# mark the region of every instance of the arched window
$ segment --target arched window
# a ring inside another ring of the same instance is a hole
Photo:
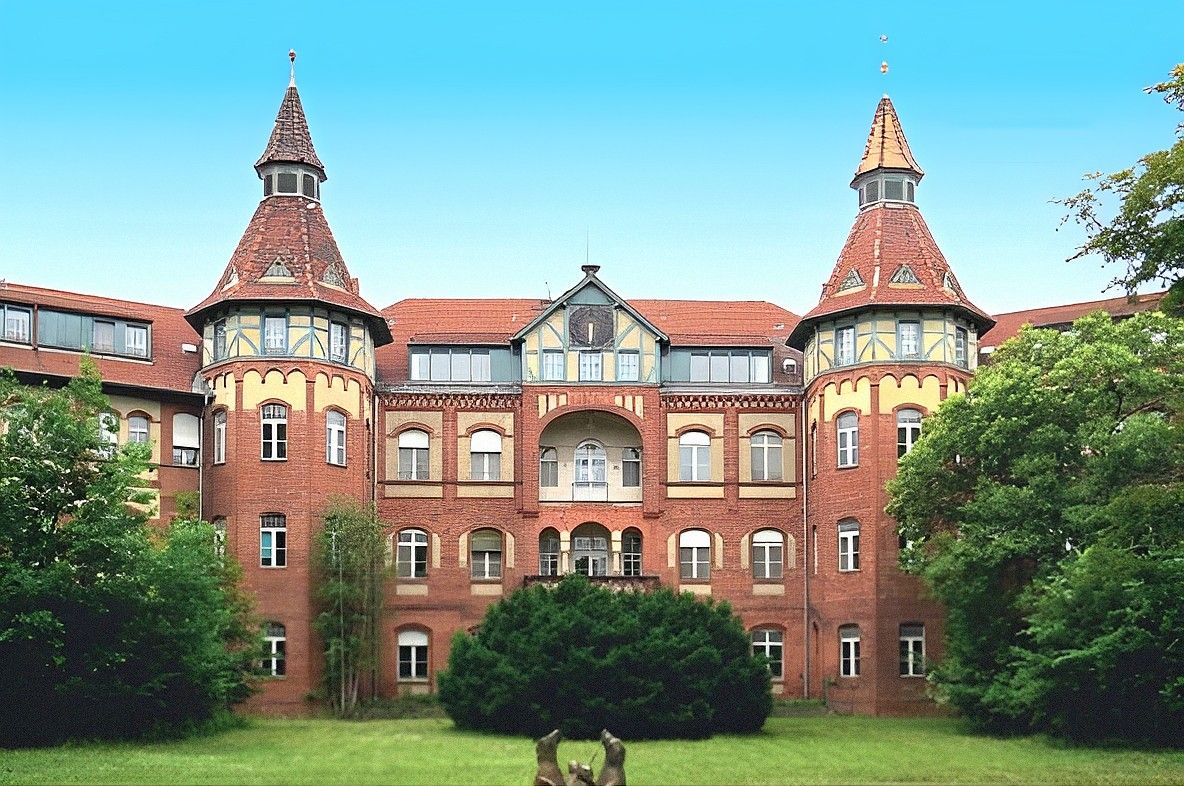
[[[558,532],[552,528],[546,528],[539,535],[539,574],[543,576],[558,576],[560,564],[560,538]]]
[[[911,409],[901,409],[897,413],[898,449],[898,459],[907,454],[914,446],[921,433],[921,427],[922,415],[919,411]]]
[[[428,538],[427,533],[419,529],[406,529],[398,532],[398,538],[396,558],[396,576],[402,578],[421,578],[426,577],[427,569],[427,550]]]
[[[428,637],[425,632],[417,630],[401,630],[398,635],[398,681],[426,681],[428,677]]]
[[[629,528],[622,535],[622,575],[633,577],[642,575],[642,536],[640,531],[634,528]]]
[[[270,404],[262,406],[261,456],[263,460],[281,461],[286,459],[287,431],[287,407],[279,404]]]
[[[333,410],[328,410],[326,414],[326,463],[342,466],[346,466],[346,417],[343,413]]]
[[[263,674],[275,677],[285,676],[286,671],[286,627],[278,622],[268,622],[264,625],[263,646],[263,656],[260,664],[260,668]]]
[[[215,556],[221,558],[225,556],[227,532],[226,518],[220,517],[214,517],[211,523],[214,531],[213,544]]]
[[[410,429],[399,434],[398,441],[398,479],[403,480],[427,480],[429,476],[429,436],[424,430]]]
[[[502,438],[500,434],[491,430],[479,430],[472,434],[470,440],[471,480],[500,480],[500,471],[502,447]]]
[[[850,467],[857,466],[859,462],[859,449],[858,416],[853,412],[847,412],[838,417],[837,424],[838,467]]]
[[[850,519],[839,522],[838,529],[839,571],[854,571],[859,570],[859,548],[860,526],[858,521]]]
[[[226,459],[227,435],[227,414],[225,410],[220,410],[214,414],[213,422],[214,438],[214,454],[213,459],[215,464],[220,464],[225,463]]]
[[[754,579],[777,580],[783,578],[784,551],[784,535],[779,531],[771,529],[764,529],[755,533],[752,540],[752,557],[753,575]]]
[[[641,484],[641,451],[637,448],[627,447],[623,449],[622,458],[622,487],[639,487]]]
[[[698,529],[682,531],[679,536],[680,572],[680,578],[686,580],[705,580],[710,578],[711,536],[707,531]]]
[[[181,466],[197,466],[199,457],[198,453],[200,442],[200,420],[197,416],[187,413],[174,413],[172,421],[173,464]]]
[[[753,481],[779,481],[783,479],[782,462],[782,436],[772,431],[760,431],[751,436],[751,457],[752,477]]]
[[[575,485],[580,486],[604,486],[606,482],[606,455],[604,447],[595,441],[585,441],[576,448],[575,455]]]
[[[149,421],[147,417],[140,415],[133,415],[128,417],[129,443],[146,444],[149,440]]]
[[[491,529],[481,529],[473,533],[471,537],[471,576],[475,579],[499,579],[502,575],[502,537],[499,531]]]
[[[751,631],[752,651],[753,656],[762,655],[766,657],[771,677],[775,680],[781,680],[783,676],[783,632],[779,630],[770,628],[758,628]]]
[[[679,437],[680,475],[680,481],[705,481],[711,479],[710,470],[710,438],[707,433],[700,431],[687,431]]]
[[[572,564],[575,572],[590,576],[605,576],[608,572],[609,550],[609,534],[607,529],[600,524],[589,522],[577,526],[572,533]]]
[[[860,675],[860,630],[858,625],[850,624],[839,627],[840,650],[840,677],[855,677]]]
[[[542,447],[540,453],[540,487],[552,488],[558,486],[558,461],[557,450],[553,447]]]

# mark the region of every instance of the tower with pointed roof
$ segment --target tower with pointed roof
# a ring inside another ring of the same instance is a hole
[[[330,497],[341,494],[359,501],[373,500],[373,400],[376,348],[392,340],[384,317],[360,295],[358,281],[349,274],[323,212],[321,186],[327,174],[314,148],[293,71],[267,144],[254,169],[263,184],[262,199],[212,292],[185,316],[202,338],[201,376],[212,398],[206,415],[202,512],[223,535],[226,549],[244,566],[245,584],[255,595],[269,650],[262,663],[277,679],[265,680],[258,702],[271,708],[302,707],[305,694],[317,687],[320,661],[311,624],[314,616],[309,569],[313,538]]]
[[[966,297],[916,205],[916,192],[924,174],[913,155],[892,102],[886,95],[877,106],[864,152],[850,186],[859,193],[856,219],[816,306],[796,325],[787,344],[803,351],[808,478],[806,516],[810,544],[808,676],[811,694],[827,696],[832,706],[865,713],[902,714],[925,711],[924,662],[940,655],[943,610],[925,597],[920,582],[898,570],[901,544],[895,522],[883,512],[888,499],[883,488],[923,427],[923,420],[948,396],[964,390],[976,364],[978,335],[994,321]]]

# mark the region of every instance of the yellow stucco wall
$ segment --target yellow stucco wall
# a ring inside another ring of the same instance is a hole
[[[920,382],[916,375],[903,375],[899,381],[892,375],[884,376],[879,383],[879,405],[881,414],[889,414],[897,407],[910,404],[923,406],[930,413],[934,412],[941,403],[941,383],[936,375],[926,375]]]
[[[300,370],[292,370],[286,377],[281,371],[273,369],[261,377],[258,371],[252,370],[245,372],[242,383],[242,400],[244,410],[256,409],[264,401],[273,399],[285,402],[295,411],[305,411],[307,404],[307,380]]]
[[[824,405],[824,417],[827,422],[832,420],[836,412],[850,408],[856,409],[863,415],[871,414],[871,386],[870,379],[865,376],[856,380],[854,386],[850,380],[843,380],[837,384],[833,382],[828,383],[823,389]]]
[[[343,376],[333,375],[332,380],[327,374],[317,373],[314,382],[314,412],[320,412],[329,407],[334,407],[345,411],[353,418],[357,419],[361,416],[362,408],[362,390],[357,381],[352,379],[347,382]]]

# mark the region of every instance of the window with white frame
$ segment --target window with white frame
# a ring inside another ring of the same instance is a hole
[[[771,353],[765,350],[713,349],[711,350],[694,350],[689,353],[688,381],[695,382],[750,383],[766,383],[770,382],[771,366]]]
[[[429,480],[429,435],[424,431],[416,429],[409,429],[400,433],[398,437],[398,480]]]
[[[396,556],[396,576],[400,578],[424,578],[427,574],[427,559],[428,537],[427,533],[420,529],[405,529],[398,532],[398,538]]]
[[[260,567],[286,567],[286,515],[277,513],[267,513],[260,516]]]
[[[903,409],[898,411],[896,416],[898,437],[898,459],[907,454],[914,446],[921,433],[922,414],[918,410],[908,409]]]
[[[771,529],[758,530],[753,536],[751,550],[753,577],[759,580],[779,580],[783,577],[784,549],[785,538],[782,532]]]
[[[214,323],[213,334],[213,352],[215,361],[224,360],[227,356],[227,328],[225,320],[220,320]]]
[[[129,324],[125,326],[125,353],[131,356],[144,358],[148,356],[148,329],[146,326]]]
[[[91,349],[96,352],[111,353],[115,352],[115,323],[106,321],[94,320],[92,330],[92,338]]]
[[[226,462],[227,439],[227,414],[225,410],[220,410],[214,414],[213,423],[213,431],[214,451],[213,460],[215,464],[222,464]]]
[[[968,368],[968,332],[966,328],[957,327],[955,330],[955,361],[957,365],[963,368]]]
[[[810,454],[811,476],[816,478],[818,463],[818,434],[817,421],[811,423],[810,434]]]
[[[860,675],[860,630],[858,625],[844,625],[839,627],[840,651],[840,677],[856,677]]]
[[[782,460],[782,453],[783,441],[781,435],[771,431],[760,431],[752,435],[750,442],[751,466],[752,481],[779,481],[783,479]]]
[[[6,305],[0,307],[0,311],[4,315],[3,334],[3,340],[22,343],[31,343],[31,310],[29,309]]]
[[[346,466],[346,417],[343,413],[333,410],[328,410],[326,414],[326,463],[342,466]]]
[[[498,432],[486,429],[473,432],[470,438],[471,479],[481,481],[493,481],[500,480],[500,472],[502,448],[502,437]]]
[[[602,353],[599,351],[581,351],[579,354],[579,377],[580,381],[602,381]]]
[[[287,436],[287,407],[279,404],[267,404],[262,407],[261,432],[261,459],[269,461],[279,461],[286,460]]]
[[[925,677],[925,647],[924,624],[902,624],[900,628],[899,641],[899,674],[903,677]]]
[[[705,580],[710,579],[711,537],[708,531],[697,529],[682,531],[679,536],[680,578],[684,580]]]
[[[502,574],[502,537],[499,531],[491,529],[482,529],[474,532],[471,537],[471,577],[475,579],[500,579]]]
[[[286,629],[284,625],[274,622],[267,622],[264,627],[262,658],[260,664],[260,669],[263,674],[274,677],[280,677],[286,675]]]
[[[770,628],[758,628],[751,631],[752,653],[756,657],[762,655],[766,658],[771,677],[775,680],[781,680],[783,676],[783,643],[784,635],[782,631]]]
[[[921,327],[919,322],[913,321],[898,321],[897,326],[897,346],[898,350],[897,357],[903,359],[915,359],[921,357]]]
[[[492,380],[491,351],[487,349],[458,346],[450,347],[416,348],[411,351],[411,380],[416,381],[463,382],[487,382]]]
[[[642,536],[639,530],[632,528],[625,530],[622,536],[622,575],[629,577],[634,577],[642,575]]]
[[[225,557],[226,551],[227,530],[226,519],[223,517],[214,517],[211,522],[213,530],[213,541],[214,553],[216,557],[221,558]]]
[[[839,562],[838,567],[840,571],[859,571],[859,549],[860,527],[859,523],[851,518],[838,523],[838,532]]]
[[[546,381],[560,381],[565,379],[564,358],[565,354],[563,350],[543,350],[542,355],[542,379]]]
[[[618,351],[617,356],[617,381],[626,382],[634,382],[639,381],[640,370],[639,359],[639,353],[636,351]]]
[[[552,488],[558,486],[558,457],[556,448],[552,447],[543,447],[540,451],[540,465],[539,469],[540,481],[540,487]]]
[[[426,681],[428,677],[428,637],[425,632],[417,630],[403,630],[398,633],[398,681]]]
[[[858,416],[853,412],[848,412],[839,416],[836,422],[838,461],[838,467],[850,467],[857,466],[859,462],[859,439]]]
[[[575,450],[575,485],[580,486],[604,486],[606,482],[606,453],[604,447],[597,442],[589,440],[581,443]]]
[[[348,326],[342,322],[330,322],[330,345],[329,349],[330,359],[335,362],[343,363],[347,362],[348,350]]]
[[[195,467],[199,462],[200,430],[200,420],[197,416],[187,413],[175,413],[172,419],[173,465]]]
[[[147,444],[149,441],[149,421],[147,417],[140,415],[133,415],[128,417],[128,439],[129,443],[138,444]]]
[[[711,479],[710,462],[710,437],[707,433],[700,431],[688,431],[679,436],[679,481],[706,481]]]
[[[552,528],[547,528],[539,535],[539,574],[543,576],[559,576],[561,546],[558,532]]]
[[[627,447],[622,450],[622,486],[628,488],[640,487],[641,483],[641,450],[637,448]]]
[[[119,441],[119,420],[116,414],[108,412],[103,412],[98,415],[98,427],[101,446],[99,450],[103,456],[109,458],[113,456],[118,447]]]
[[[264,353],[282,355],[287,353],[287,316],[269,316],[264,317]]]
[[[836,329],[834,339],[835,366],[851,365],[855,363],[855,329],[853,325]]]

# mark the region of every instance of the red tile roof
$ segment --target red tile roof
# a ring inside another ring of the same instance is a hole
[[[306,117],[304,113],[299,95],[294,84],[290,84],[286,91],[278,112],[273,129],[264,152],[255,164],[257,171],[265,164],[278,162],[307,164],[316,167],[324,174],[324,167],[314,149]],[[328,179],[324,175],[322,180]]]
[[[891,100],[885,95],[879,103],[876,110],[863,156],[855,172],[855,178],[877,169],[910,171],[916,175],[919,183],[924,174],[914,158]]]
[[[1125,296],[1066,305],[1046,307],[995,315],[996,325],[980,337],[979,343],[981,347],[998,346],[1018,333],[1026,323],[1038,327],[1050,327],[1070,324],[1076,319],[1087,314],[1102,310],[1117,318],[1156,309],[1167,292],[1158,292],[1144,295],[1138,295],[1132,300]]]
[[[195,327],[202,325],[204,313],[222,303],[233,302],[283,301],[290,302],[309,301],[329,304],[365,316],[379,345],[390,339],[383,316],[360,295],[357,279],[351,279],[319,203],[296,195],[273,195],[261,201],[213,292],[185,315]],[[278,260],[291,274],[291,278],[262,277]],[[336,286],[326,282],[327,273],[329,278],[339,280],[342,285]]]
[[[379,377],[387,381],[407,380],[407,348],[408,343],[435,344],[508,344],[514,335],[552,304],[548,301],[535,299],[405,299],[384,309],[395,343],[377,352]],[[628,301],[643,317],[669,336],[672,344],[679,346],[772,346],[780,353],[786,339],[799,319],[795,314],[768,302],[748,301],[642,300]]]
[[[193,381],[200,369],[200,353],[182,351],[181,344],[200,345],[200,338],[186,321],[182,309],[10,283],[0,288],[0,301],[25,304],[84,314],[137,320],[151,323],[151,361],[116,359],[99,355],[94,356],[103,379],[108,382],[137,387],[187,393],[192,392]],[[0,343],[0,367],[10,367],[19,371],[63,377],[77,376],[81,353],[67,350],[34,348]]]
[[[965,297],[954,279],[952,288],[945,286],[947,272],[952,277],[952,272],[916,205],[904,203],[877,203],[863,209],[858,214],[830,277],[824,285],[820,303],[803,317],[791,340],[795,346],[805,345],[805,325],[820,318],[875,306],[913,306],[932,305],[954,307],[964,312],[983,328],[993,325],[993,319]],[[890,281],[906,264],[920,284],[895,284]],[[859,286],[840,292],[840,286],[853,272],[863,281]]]

